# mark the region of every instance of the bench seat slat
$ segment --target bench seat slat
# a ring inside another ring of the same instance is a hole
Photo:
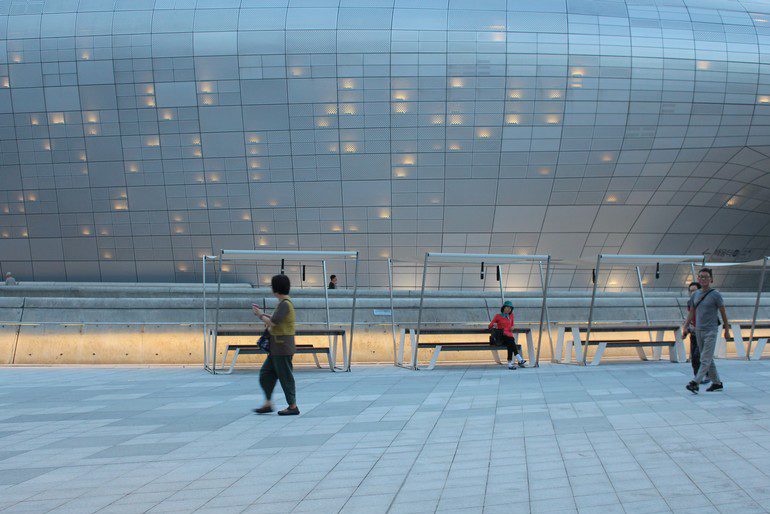
[[[321,329],[317,330],[297,330],[294,337],[311,336],[343,335],[347,332],[341,329],[332,329],[330,330]],[[245,329],[234,329],[232,330],[220,330],[215,333],[219,337],[250,336],[257,336],[261,334],[263,330]]]

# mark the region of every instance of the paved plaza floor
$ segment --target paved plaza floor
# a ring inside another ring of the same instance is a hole
[[[491,365],[441,365],[434,370],[415,372],[390,366],[355,366],[350,374],[303,368],[297,371],[299,405],[303,414],[297,417],[257,416],[250,412],[261,400],[255,370],[215,376],[191,368],[0,368],[0,510],[7,512],[135,513],[144,512],[232,512],[395,513],[414,512],[651,513],[655,512],[742,513],[770,512],[770,361],[718,361],[726,390],[692,395],[683,388],[689,378],[690,365],[664,362],[611,363],[589,368],[560,365],[513,371]]]

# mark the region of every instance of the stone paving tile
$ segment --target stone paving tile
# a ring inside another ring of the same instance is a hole
[[[718,361],[727,388],[722,393],[693,395],[684,390],[690,371],[689,365],[664,362],[610,363],[588,368],[544,364],[540,368],[511,372],[500,366],[445,365],[417,372],[386,366],[355,366],[352,373],[333,374],[301,366],[296,373],[299,403],[302,413],[299,417],[255,416],[249,411],[261,401],[255,371],[215,376],[190,368],[0,368],[0,512],[105,513],[164,512],[348,513],[499,512],[549,513],[770,512],[770,362]]]

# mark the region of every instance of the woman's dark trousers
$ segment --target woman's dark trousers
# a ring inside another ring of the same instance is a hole
[[[260,370],[259,377],[260,385],[264,392],[267,400],[270,400],[277,381],[280,381],[281,386],[289,406],[296,404],[296,396],[295,381],[293,375],[292,355],[269,355],[264,362]]]
[[[521,355],[520,349],[517,344],[515,339],[506,335],[502,335],[502,336],[499,340],[507,349],[507,359],[509,362],[513,360],[513,355]]]

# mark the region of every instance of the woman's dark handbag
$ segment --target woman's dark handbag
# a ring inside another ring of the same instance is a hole
[[[504,332],[502,329],[492,328],[491,330],[491,334],[489,338],[489,345],[503,346],[503,338]]]
[[[268,329],[265,329],[263,333],[257,341],[258,347],[269,354],[270,346],[271,335]]]

